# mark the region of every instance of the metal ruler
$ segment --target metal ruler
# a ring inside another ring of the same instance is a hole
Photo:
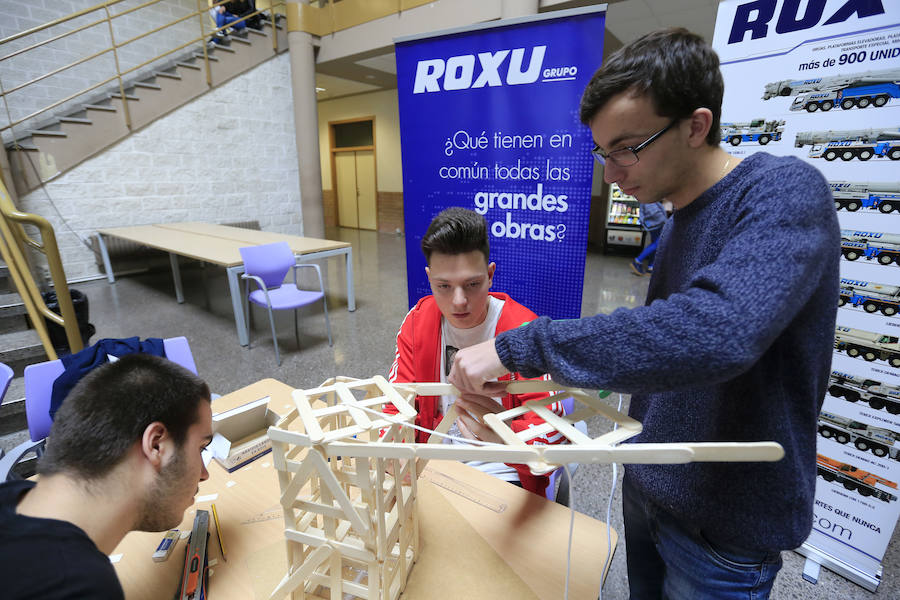
[[[509,506],[500,498],[483,491],[467,483],[441,472],[435,470],[427,466],[420,476],[434,484],[490,510],[497,513],[503,513]]]
[[[282,509],[280,505],[276,505],[271,508],[256,514],[242,521],[242,524],[250,524],[274,520],[282,519],[283,515]]]
[[[206,551],[208,538],[209,512],[205,510],[197,510],[190,539],[188,544],[182,576],[177,597],[181,600],[198,600],[205,596],[206,582],[206,572],[205,568],[207,561]]]

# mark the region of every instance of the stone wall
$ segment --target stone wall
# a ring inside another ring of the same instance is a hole
[[[291,97],[289,55],[284,53],[204,94],[46,184],[46,191],[39,189],[19,199],[19,208],[49,218],[55,229],[69,281],[97,276],[100,272],[94,254],[77,239],[87,239],[99,228],[168,222],[197,221],[220,223],[257,219],[263,230],[302,235],[298,170]],[[66,222],[62,222],[48,199],[47,192]]]

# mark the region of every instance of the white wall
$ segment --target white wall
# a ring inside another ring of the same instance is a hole
[[[227,222],[258,219],[263,230],[294,234],[302,234],[299,183],[288,56],[287,52],[214,89],[132,135],[45,185],[47,190],[66,221],[84,239],[100,228],[183,221]],[[56,214],[40,188],[19,200],[20,209],[47,217],[55,228],[68,280],[99,274],[93,253],[82,245]]]
[[[380,91],[318,102],[319,134],[323,189],[333,189],[330,157],[329,122],[371,116],[375,116],[376,174],[378,191],[402,192],[401,158],[397,90]]]

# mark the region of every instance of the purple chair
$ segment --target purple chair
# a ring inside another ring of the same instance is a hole
[[[9,366],[4,363],[0,363],[0,402],[1,404],[9,387],[10,383],[14,376],[13,370]]]
[[[0,363],[0,404],[1,404],[9,387],[10,383],[14,376],[13,370],[9,366],[4,363]],[[0,448],[0,458],[4,456],[4,451]]]
[[[42,454],[52,423],[49,413],[53,383],[65,370],[61,360],[54,360],[27,366],[24,371],[26,403],[26,415],[30,439],[18,445],[0,460],[0,483],[16,477],[12,470],[26,455],[33,453],[39,458]],[[187,339],[182,337],[163,339],[166,358],[197,374],[197,369]]]
[[[316,264],[297,264],[294,254],[286,242],[279,242],[270,244],[240,248],[245,270],[241,278],[247,280],[247,296],[249,301],[245,305],[245,320],[247,324],[248,348],[250,336],[250,302],[267,307],[278,366],[281,362],[272,310],[290,309],[294,311],[295,336],[299,347],[299,335],[296,309],[319,301],[323,302],[329,345],[332,345],[331,331],[320,267]],[[297,285],[297,271],[301,268],[313,268],[318,276],[319,291],[299,289]],[[287,272],[293,268],[293,284],[284,282]],[[255,281],[259,288],[250,292],[250,280]]]

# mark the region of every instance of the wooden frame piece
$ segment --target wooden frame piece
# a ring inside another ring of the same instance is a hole
[[[373,600],[398,600],[418,554],[418,523],[416,511],[416,480],[430,459],[465,460],[527,464],[534,473],[545,473],[569,462],[671,464],[698,461],[778,461],[785,450],[776,442],[644,443],[619,444],[640,433],[642,425],[586,390],[561,386],[551,381],[515,381],[506,386],[510,393],[556,392],[556,400],[571,396],[583,406],[562,418],[547,408],[548,400],[530,401],[513,409],[485,415],[484,422],[506,443],[482,445],[443,444],[440,436],[433,435],[427,444],[416,443],[412,424],[416,416],[415,396],[459,395],[453,385],[436,383],[390,383],[378,376],[362,380],[337,376],[310,390],[295,390],[292,395],[295,407],[269,430],[281,493],[289,571],[269,597],[273,600],[292,594],[292,598],[322,598],[319,587],[328,588],[330,599],[351,596]],[[573,425],[596,414],[614,422],[614,429],[592,439]],[[545,423],[517,433],[506,423],[531,411]],[[570,443],[550,446],[532,446],[526,442],[554,431],[561,433]],[[445,434],[458,415],[452,407],[435,431]],[[396,415],[382,412],[385,405],[396,407]]]

